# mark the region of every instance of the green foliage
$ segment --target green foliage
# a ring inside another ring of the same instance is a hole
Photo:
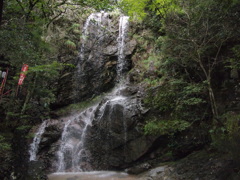
[[[115,6],[113,5],[115,5],[114,1],[108,0],[83,0],[85,1],[80,0],[80,2],[81,2],[88,6],[92,7],[98,11],[104,10],[109,11],[113,10]]]
[[[226,67],[228,67],[232,69],[240,69],[240,61],[239,63],[240,55],[240,45],[237,45],[235,46],[231,49],[233,54],[233,57],[228,59],[226,63],[227,64]]]
[[[139,19],[139,20],[146,16],[146,12],[144,11],[146,7],[148,0],[124,0],[122,1],[121,2],[121,6],[124,11],[130,16],[133,18]]]
[[[55,97],[56,85],[55,86],[56,80],[59,76],[59,72],[66,66],[71,66],[73,65],[59,63],[55,61],[54,60],[51,64],[37,65],[29,68],[28,75],[27,73],[28,79],[27,78],[26,81],[28,91],[28,95],[29,95],[38,101],[38,103],[40,106],[39,110],[47,112],[50,110],[49,105],[55,101]],[[33,104],[35,103],[30,102],[26,102],[26,100],[24,101],[28,104],[26,104],[24,111],[27,111],[33,109]],[[33,83],[28,82],[33,80]],[[41,118],[45,118],[47,117],[43,117]],[[23,108],[22,111],[23,113]]]
[[[240,128],[239,124],[240,120],[240,114],[232,112],[228,112],[222,116],[223,124],[222,126],[216,126],[210,131],[213,142],[212,143],[213,147],[217,148],[220,152],[224,152],[229,154],[232,159],[238,163],[239,163],[240,157],[239,159],[240,143]]]
[[[0,42],[1,40],[0,54],[11,63],[12,66],[21,67],[21,66],[23,62],[29,64],[35,64],[39,62],[43,57],[43,52],[48,52],[48,48],[49,46],[41,40],[41,34],[38,33],[36,29],[39,29],[35,27],[21,27],[20,22],[12,22],[17,24],[13,24],[8,27],[8,28],[0,30]]]
[[[69,40],[68,39],[65,43],[66,47],[70,49],[75,50],[76,48],[76,44],[73,42]]]
[[[181,120],[161,120],[157,121],[152,121],[148,122],[144,127],[144,130],[145,134],[163,135],[173,135],[174,133],[182,131],[188,128],[191,124],[189,122]]]
[[[157,16],[158,14],[159,16],[164,18],[165,16],[171,12],[180,12],[181,10],[180,6],[178,5],[178,1],[176,0],[153,0],[151,4],[150,3],[148,7],[151,11],[156,12]]]
[[[189,5],[183,3],[182,7],[183,11],[180,13],[175,12],[168,15],[164,23],[165,27],[166,35],[167,35],[163,42],[164,45],[162,49],[166,63],[166,68],[175,69],[179,71],[187,70],[188,72],[194,67],[197,71],[198,75],[193,76],[200,76],[202,80],[207,78],[203,76],[212,76],[208,71],[207,67],[212,68],[209,70],[211,73],[216,66],[216,64],[221,63],[219,57],[222,46],[233,36],[235,32],[231,30],[233,26],[229,20],[229,12],[225,10],[226,8],[224,2],[221,2],[213,0],[207,0],[201,1],[191,0]],[[169,75],[175,75],[173,72]]]
[[[143,84],[145,84],[149,87],[153,87],[157,86],[161,84],[161,79],[147,78],[145,78],[143,82],[145,83]]]
[[[160,63],[159,56],[155,54],[153,54],[149,56],[148,59],[147,59],[143,61],[143,66],[144,64],[145,69],[151,69],[157,71],[160,66]]]
[[[119,8],[116,8],[114,9],[109,13],[114,17],[119,17],[121,14],[121,12]]]
[[[89,100],[85,101],[75,104],[71,104],[68,106],[58,110],[57,112],[56,110],[56,114],[59,116],[64,116],[70,113],[75,112],[81,111],[99,102],[101,98],[101,96],[97,96]]]
[[[205,102],[204,91],[204,87],[200,84],[194,84],[185,82],[181,80],[172,79],[171,81],[167,81],[162,79],[161,85],[154,89],[149,89],[148,96],[144,99],[144,103],[148,106],[153,108],[163,115],[167,115],[175,119],[183,119],[187,121],[195,121],[203,119],[207,114],[203,114],[200,110],[204,111],[203,106]]]
[[[21,131],[28,130],[32,127],[28,125],[23,125],[16,128],[16,129]]]
[[[70,28],[69,30],[76,34],[81,34],[80,28],[80,24],[78,24],[74,23]]]
[[[215,85],[220,81],[216,77],[220,74],[219,67],[223,67],[226,63],[226,59],[222,57],[225,50],[223,47],[227,47],[228,42],[239,40],[239,36],[235,33],[238,27],[233,23],[240,24],[239,19],[230,20],[232,19],[229,17],[235,17],[233,12],[238,13],[238,7],[233,7],[233,4],[225,1],[207,0],[202,1],[192,0],[187,1],[179,1],[179,6],[181,7],[182,11],[172,11],[166,14],[163,23],[163,27],[165,34],[164,38],[158,38],[158,43],[162,57],[161,59],[160,70],[162,75],[171,82],[173,79],[181,79],[188,84],[196,85],[202,88],[202,95],[198,92],[198,96],[191,96],[187,95],[187,89],[182,87],[180,91],[183,98],[178,99],[177,108],[183,110],[185,106],[194,106],[194,104],[200,104],[207,103],[205,107],[210,107],[212,112],[212,116],[218,116],[219,114],[215,95],[218,88]],[[231,64],[236,67],[238,66],[237,58],[231,59]],[[234,53],[236,58],[238,56]],[[196,93],[192,92],[193,95]]]
[[[161,79],[159,78],[155,78],[161,76],[161,74],[159,70],[160,63],[159,58],[156,54],[153,54],[149,56],[148,59],[144,60],[141,64],[142,71],[144,72],[144,75],[142,76],[147,77],[143,79],[145,86],[149,87],[153,87],[157,86],[161,84]]]
[[[155,12],[155,14],[163,18],[167,15],[166,14],[172,11],[176,11],[180,9],[176,2],[178,1],[174,0],[155,0],[151,1],[147,0],[122,0],[120,4],[120,5],[124,12],[125,12],[134,19],[139,20],[141,20],[145,18],[148,12],[146,10],[153,12]]]
[[[158,92],[149,92],[147,97],[144,99],[144,103],[148,105],[150,107],[152,107],[158,110],[163,113],[169,112],[173,111],[175,104],[175,99],[177,95],[176,95],[175,91],[171,89],[167,86],[160,86],[157,91]]]
[[[28,125],[29,123],[27,119],[25,120],[20,120],[22,121],[26,124],[25,125],[21,125],[16,128],[16,130],[20,131],[21,132],[26,134],[26,132],[29,132],[32,127],[33,126]],[[33,133],[28,133],[25,137],[25,138],[30,139],[31,139],[36,135]]]
[[[4,136],[0,135],[0,153],[4,153],[3,152],[11,150],[11,148],[10,144],[6,142],[6,140]]]

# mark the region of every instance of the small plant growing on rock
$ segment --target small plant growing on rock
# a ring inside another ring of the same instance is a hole
[[[191,124],[189,122],[181,120],[162,120],[158,121],[152,121],[147,123],[144,128],[145,134],[149,134],[164,135],[172,135],[177,132],[182,131],[188,128]]]
[[[76,48],[76,44],[73,42],[69,40],[68,39],[65,43],[66,47],[68,47],[70,49],[75,50]]]

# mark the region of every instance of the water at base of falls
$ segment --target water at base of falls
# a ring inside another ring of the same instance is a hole
[[[89,172],[71,173],[55,173],[48,175],[49,180],[135,180],[139,179],[139,178],[135,176],[129,175],[127,173],[110,171],[91,171],[93,172]]]

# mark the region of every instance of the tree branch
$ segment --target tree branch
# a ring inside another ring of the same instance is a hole
[[[0,27],[2,23],[3,12],[3,8],[4,0],[0,0]]]
[[[23,3],[19,0],[16,0],[20,7],[26,16],[26,11],[22,4]]]

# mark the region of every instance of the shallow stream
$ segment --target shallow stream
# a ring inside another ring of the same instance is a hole
[[[55,173],[48,175],[49,180],[136,180],[139,179],[135,176],[129,175],[126,173],[121,172],[103,171],[94,171],[92,172],[87,172],[69,173]]]

